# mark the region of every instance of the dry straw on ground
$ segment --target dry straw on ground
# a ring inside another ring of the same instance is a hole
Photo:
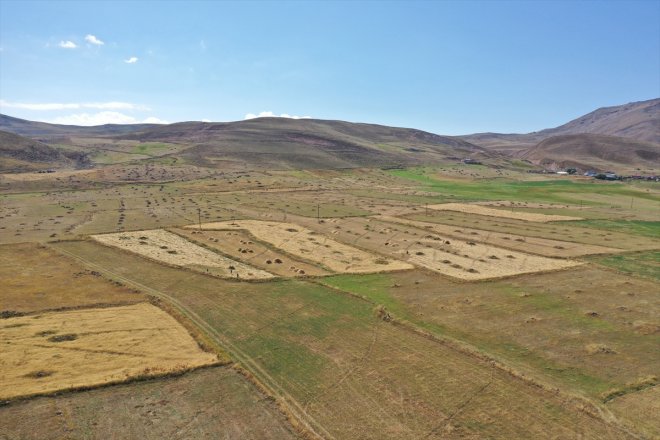
[[[0,360],[0,399],[8,399],[23,396],[125,381],[138,376],[168,374],[215,363],[217,355],[202,351],[192,337],[176,320],[160,309],[148,303],[118,307],[85,309],[11,318],[0,321],[0,340],[4,341]]]
[[[552,257],[563,257],[568,258],[586,255],[603,254],[622,252],[622,250],[616,248],[535,237],[501,233],[478,229],[418,221],[388,216],[379,216],[378,219],[389,222],[412,226],[431,232],[459,238],[470,241],[477,241],[496,246]]]
[[[224,277],[247,279],[268,279],[273,278],[272,274],[228,258],[190,242],[184,238],[164,230],[147,230],[130,232],[95,235],[91,236],[96,240],[104,244],[118,247],[167,264],[193,269],[203,272]]]
[[[310,261],[321,264],[333,271],[343,273],[366,273],[410,269],[414,266],[404,262],[386,258],[340,243],[320,234],[298,225],[290,223],[273,222],[253,220],[242,220],[233,222],[219,222],[202,224],[202,229],[216,230],[231,229],[246,229],[257,239],[268,243],[286,252]],[[188,226],[193,228],[198,226]]]
[[[501,217],[536,222],[566,221],[581,220],[583,218],[558,215],[553,215],[525,212],[507,211],[503,209],[497,209],[475,204],[455,203],[443,203],[445,204],[429,205],[428,208],[436,210],[447,210],[486,216]]]
[[[546,258],[473,242],[468,242],[457,240],[451,240],[449,244],[437,245],[438,241],[431,239],[420,239],[421,246],[415,246],[408,249],[409,257],[408,261],[446,275],[464,280],[480,280],[510,276],[527,273],[532,273],[562,269],[584,264],[576,261]],[[434,247],[428,247],[423,245],[429,245]]]

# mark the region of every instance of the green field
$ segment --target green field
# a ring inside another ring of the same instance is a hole
[[[660,203],[660,197],[656,194],[651,194],[626,184],[594,181],[579,182],[562,178],[547,178],[543,180],[527,181],[520,180],[516,181],[505,179],[482,179],[478,181],[468,181],[442,180],[433,169],[416,168],[403,170],[389,170],[392,175],[418,184],[427,191],[431,191],[439,193],[449,200],[503,200],[577,204],[592,205],[607,204],[608,202],[596,200],[593,196],[621,197],[628,198],[628,204],[631,197]]]
[[[592,261],[605,266],[610,267],[627,274],[633,275],[637,275],[653,279],[660,280],[660,252],[655,251],[650,252],[632,253],[619,255],[615,255],[603,257],[593,258]]]

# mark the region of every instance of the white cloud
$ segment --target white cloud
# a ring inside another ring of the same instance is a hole
[[[50,111],[57,110],[80,109],[118,110],[149,110],[149,108],[145,106],[131,103],[111,101],[112,102],[86,103],[29,103],[9,102],[4,100],[0,100],[0,108],[13,108],[36,111]]]
[[[283,113],[279,115],[274,114],[272,111],[263,111],[258,114],[249,113],[245,115],[244,119],[246,120],[251,119],[263,117],[276,117],[296,119],[308,119],[312,116],[304,116],[290,115],[286,113]]]
[[[206,42],[205,44],[205,40],[201,39],[199,44],[202,51],[206,51],[207,47]]]
[[[69,40],[65,41],[59,41],[61,42],[57,45],[61,48],[69,49],[73,49],[77,48],[77,45],[73,42]]]
[[[148,117],[142,121],[143,123],[158,124],[169,124],[169,122],[165,120],[160,119],[156,117]]]
[[[134,56],[129,58],[125,60],[123,61],[128,64],[132,64],[137,63],[139,59],[136,57]]]
[[[76,125],[89,126],[107,124],[129,124],[138,122],[134,117],[117,112],[107,111],[106,111],[93,114],[85,113],[74,114],[57,117],[46,122],[69,125]]]
[[[211,120],[207,119],[202,119],[201,122],[209,123],[212,122]]]
[[[99,46],[104,45],[105,43],[97,38],[96,36],[89,34],[85,36],[85,39],[88,43]]]
[[[80,113],[57,117],[53,119],[44,121],[51,123],[69,125],[91,126],[107,124],[125,124],[148,123],[167,124],[168,122],[155,117],[149,117],[143,120],[140,120],[132,116],[118,112],[108,111],[99,112],[91,114],[89,113]]]

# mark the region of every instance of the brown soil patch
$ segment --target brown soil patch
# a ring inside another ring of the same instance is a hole
[[[124,304],[145,301],[145,296],[130,289],[111,282],[96,272],[86,269],[74,260],[64,256],[50,248],[32,243],[0,246],[0,279],[2,283],[0,298],[0,312],[12,311],[21,313],[63,308],[91,306],[102,304]]]
[[[149,230],[120,233],[93,235],[94,239],[104,244],[113,246],[130,251],[166,264],[192,269],[202,272],[223,277],[247,279],[268,279],[273,278],[272,274],[228,258],[193,243],[180,236],[164,230]]]
[[[486,216],[501,217],[536,222],[566,221],[583,220],[583,218],[558,215],[552,215],[536,213],[507,211],[500,209],[490,208],[482,205],[459,203],[443,203],[445,204],[429,205],[428,208],[436,210],[447,210]]]
[[[164,438],[195,439],[248,439],[275,440],[300,439],[293,432],[284,416],[279,413],[275,403],[268,399],[232,368],[224,367],[212,367],[193,371],[181,376],[160,380],[153,380],[96,389],[80,393],[68,393],[56,396],[30,399],[0,408],[0,417],[3,433],[7,439],[31,439],[48,440],[79,439],[96,440],[119,439],[160,440]]]
[[[366,273],[410,269],[414,266],[404,262],[385,258],[332,240],[323,235],[296,224],[253,220],[241,220],[234,222],[219,222],[202,224],[202,228],[211,230],[236,229],[245,229],[258,239],[299,257],[320,264],[334,271],[342,273]],[[197,226],[188,226],[192,228]]]
[[[124,381],[142,375],[156,375],[182,371],[199,366],[213,364],[218,360],[216,355],[202,351],[193,339],[177,321],[159,308],[147,303],[141,303],[128,306],[45,313],[41,315],[10,318],[0,322],[0,338],[3,342],[3,354],[0,360],[0,399],[8,399],[23,396]]]

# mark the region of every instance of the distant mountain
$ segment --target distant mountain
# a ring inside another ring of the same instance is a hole
[[[660,144],[660,98],[646,101],[636,102],[618,106],[601,108],[558,127],[527,134],[514,134],[480,133],[460,137],[467,141],[483,147],[511,154],[523,150],[528,149],[545,139],[555,136],[586,133],[614,136]]]
[[[308,119],[259,118],[251,120],[225,123],[211,123],[189,122],[157,127],[123,136],[128,139],[194,144],[182,153],[187,160],[207,166],[225,162],[241,163],[289,168],[331,168],[364,167],[434,163],[451,158],[455,160],[470,156],[484,158],[492,156],[488,151],[457,138],[437,135],[414,129],[389,127],[379,125]]]
[[[658,144],[619,137],[591,134],[572,134],[555,136],[545,139],[535,146],[521,153],[520,157],[548,168],[557,169],[572,167],[602,171],[613,169],[633,170],[638,168],[644,170],[660,168],[660,145]]]
[[[0,130],[1,130],[33,138],[38,137],[79,136],[105,136],[116,135],[141,130],[148,129],[157,126],[157,124],[108,124],[96,126],[83,126],[52,124],[41,122],[31,121],[0,114]]]
[[[80,167],[89,165],[85,155],[75,152],[64,152],[43,143],[18,135],[0,130],[0,171],[4,172],[13,171],[31,171],[56,167]]]
[[[346,168],[420,165],[470,157],[481,159],[500,156],[456,137],[442,136],[414,129],[390,127],[380,125],[309,119],[261,118],[243,121],[223,123],[184,122],[166,125],[109,125],[94,127],[63,126],[22,120],[2,115],[0,119],[0,129],[21,133],[43,141],[77,138],[76,145],[80,145],[80,139],[91,144],[94,137],[110,141],[123,140],[139,142],[163,142],[186,146],[175,155],[189,163],[216,168]]]

